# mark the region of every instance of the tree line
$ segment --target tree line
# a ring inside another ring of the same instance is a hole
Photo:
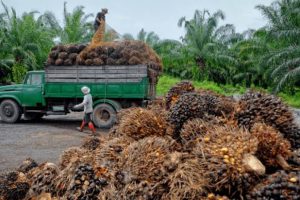
[[[212,13],[207,10],[196,10],[191,20],[183,17],[178,20],[178,28],[183,28],[185,33],[180,40],[160,39],[158,35],[153,32],[147,32],[143,29],[135,36],[128,34],[120,35],[121,39],[132,40],[142,40],[152,46],[162,59],[165,73],[184,79],[203,80],[213,81],[219,84],[229,84],[249,87],[253,86],[271,89],[275,92],[284,91],[291,93],[295,92],[295,86],[300,86],[300,0],[278,0],[267,6],[258,4],[256,8],[263,14],[267,21],[266,25],[256,30],[248,30],[242,33],[237,33],[233,24],[220,25],[220,21],[225,20],[225,15],[222,10]],[[61,26],[52,12],[39,13],[34,11],[29,13],[24,13],[19,18],[14,9],[8,7],[2,3],[4,10],[0,15],[0,81],[9,81],[20,82],[27,70],[42,69],[51,47],[57,43],[67,44],[72,43],[88,43],[93,35],[92,22],[94,18],[92,14],[86,14],[82,6],[76,7],[72,12],[68,12],[66,2],[63,10],[64,22]],[[107,33],[107,40],[117,39],[118,35],[112,36]]]

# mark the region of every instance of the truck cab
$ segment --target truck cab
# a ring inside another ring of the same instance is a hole
[[[0,87],[0,116],[3,122],[13,123],[19,120],[23,112],[27,118],[32,118],[41,117],[44,113],[42,111],[45,106],[45,100],[43,96],[44,81],[45,81],[44,71],[29,71],[25,77],[23,84],[4,86]]]

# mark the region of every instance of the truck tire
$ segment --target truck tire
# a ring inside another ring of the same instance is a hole
[[[93,121],[98,128],[110,128],[115,124],[117,117],[117,113],[115,109],[110,105],[105,103],[100,103],[102,104],[98,104],[94,109],[93,114]]]
[[[8,100],[3,100],[0,105],[0,116],[2,121],[9,123],[14,123],[20,120],[21,116],[21,111],[19,105],[14,101],[10,99],[6,99]]]
[[[32,113],[24,113],[24,116],[26,120],[37,120],[41,119],[44,115],[43,113],[36,113],[30,112]]]

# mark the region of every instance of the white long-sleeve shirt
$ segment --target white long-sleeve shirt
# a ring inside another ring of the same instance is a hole
[[[88,94],[84,95],[84,97],[83,102],[75,106],[75,107],[79,108],[83,106],[84,106],[84,113],[89,113],[93,112],[93,102],[91,94]]]

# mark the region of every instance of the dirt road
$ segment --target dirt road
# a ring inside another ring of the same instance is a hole
[[[23,120],[19,123],[15,124],[7,124],[0,122],[0,171],[11,169],[20,165],[21,162],[28,157],[30,157],[40,163],[46,161],[57,163],[60,155],[66,148],[80,145],[83,139],[89,135],[85,133],[77,132],[76,127],[80,124],[81,118],[81,113],[77,113],[66,116],[54,116],[44,117],[40,122],[36,122]],[[108,130],[97,130],[98,133],[106,133]]]

